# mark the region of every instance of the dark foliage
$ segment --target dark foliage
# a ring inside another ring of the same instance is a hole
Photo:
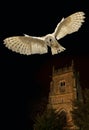
[[[35,130],[62,130],[64,126],[65,128],[66,124],[66,116],[64,112],[61,112],[60,114],[53,109],[47,109],[47,111],[46,109],[42,115],[40,115],[38,114],[35,120],[34,129]]]
[[[89,89],[85,89],[83,95],[84,99],[83,97],[84,100],[82,101],[75,101],[74,104],[74,108],[72,112],[72,116],[73,116],[74,123],[79,129],[80,130],[89,130]]]

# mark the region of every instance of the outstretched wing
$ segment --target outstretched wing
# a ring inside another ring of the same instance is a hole
[[[84,12],[79,12],[75,13],[71,15],[64,19],[64,17],[61,21],[57,26],[54,32],[54,34],[57,40],[61,39],[62,38],[68,34],[70,34],[74,32],[78,31],[84,21],[84,17],[85,19],[84,14],[85,16]]]
[[[6,38],[4,41],[4,43],[8,49],[12,49],[11,50],[21,54],[27,55],[36,54],[40,54],[47,53],[48,52],[47,48],[47,44],[46,46],[45,41],[40,39],[41,38],[36,38],[29,36],[28,37],[24,36],[14,36],[12,37]]]

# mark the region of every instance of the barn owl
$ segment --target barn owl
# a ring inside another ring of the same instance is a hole
[[[74,32],[78,31],[84,21],[85,16],[84,12],[80,11],[80,12],[73,13],[73,14],[65,18],[62,18],[62,19],[58,24],[56,28],[53,33],[49,34],[46,35],[41,37],[37,37],[31,36],[24,34],[24,36],[15,36],[9,37],[5,39],[4,38],[4,43],[7,48],[18,53],[26,55],[37,54],[43,54],[48,52],[48,45],[51,49],[52,55],[57,54],[65,50],[65,49],[62,45],[58,43],[58,40],[62,38],[68,34],[70,34]]]

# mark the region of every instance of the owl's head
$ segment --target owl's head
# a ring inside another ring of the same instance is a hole
[[[53,36],[49,35],[48,34],[45,38],[45,41],[47,45],[51,47],[52,46],[53,46],[55,42],[55,38]]]

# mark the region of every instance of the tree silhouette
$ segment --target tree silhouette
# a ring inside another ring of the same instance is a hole
[[[61,112],[60,115],[58,111],[57,113],[54,109],[46,109],[42,115],[40,115],[38,114],[35,120],[34,126],[34,130],[61,130],[64,129],[62,128],[66,126],[66,116],[64,112]]]
[[[74,101],[73,106],[74,104],[74,108],[72,112],[72,116],[74,121],[74,123],[79,129],[80,130],[89,130],[89,89],[85,89],[83,94],[83,98],[84,100],[83,101],[79,101],[79,100]]]

